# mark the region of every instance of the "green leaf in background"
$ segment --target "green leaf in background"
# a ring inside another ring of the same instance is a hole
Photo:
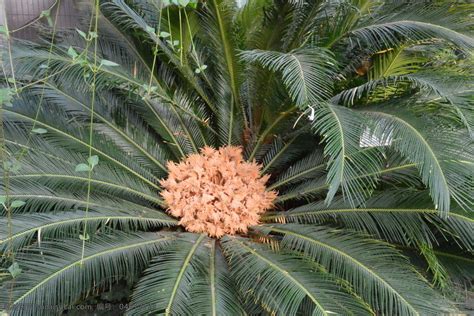
[[[163,38],[171,37],[170,36],[171,34],[167,32],[163,31],[161,32],[160,32],[159,36]]]
[[[146,27],[146,31],[149,33],[153,33],[154,34],[155,33],[155,29],[152,27],[147,25]]]
[[[53,21],[51,17],[51,10],[49,9],[47,10],[43,10],[40,15],[40,18],[44,18],[43,17],[47,19],[48,24],[51,28],[53,25]]]
[[[102,58],[100,65],[101,66],[111,66],[109,67],[119,66],[119,64],[115,63],[115,62],[103,59]]]
[[[93,168],[97,165],[99,161],[99,157],[96,155],[94,155],[88,158],[88,162],[90,167]]]
[[[3,164],[3,168],[8,171],[14,173],[18,172],[20,170],[21,166],[21,165],[18,161],[14,160],[16,161],[4,161]]]
[[[12,105],[11,100],[12,102],[14,92],[13,91],[11,88],[1,88],[0,91],[0,105],[4,105],[8,107],[12,107]]]
[[[180,41],[179,43],[179,40],[169,41],[171,40],[166,40],[166,42],[170,45],[175,47],[179,45]]]
[[[17,262],[14,262],[9,268],[8,266],[8,270],[12,277],[15,278],[20,274],[21,274],[22,270]]]
[[[4,204],[6,201],[6,196],[0,196],[0,204]]]
[[[76,28],[76,30],[79,34],[79,35],[85,39],[86,40],[88,40],[88,38],[85,32],[82,31]]]
[[[78,56],[78,54],[75,49],[71,46],[70,46],[67,53],[68,53],[68,55],[72,57],[74,59],[76,59]]]
[[[19,200],[15,200],[13,201],[12,201],[10,206],[12,207],[10,208],[17,208],[25,205],[26,203],[26,202]]]
[[[75,168],[75,171],[78,172],[83,172],[90,171],[90,169],[89,165],[84,163],[82,163],[78,164]]]
[[[40,18],[44,17],[48,17],[50,16],[51,10],[49,9],[47,10],[43,10],[40,15]]]
[[[85,233],[87,234],[80,234],[79,236],[80,240],[84,240],[85,241],[89,240],[90,238],[89,234]]]

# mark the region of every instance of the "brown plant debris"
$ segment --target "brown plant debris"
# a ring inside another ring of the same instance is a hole
[[[243,159],[241,147],[228,146],[215,149],[208,147],[201,148],[201,154],[192,154],[179,163],[167,162],[169,173],[168,179],[159,181],[164,189],[161,194],[168,206],[168,211],[171,215],[180,219],[179,224],[183,226],[188,232],[205,233],[212,237],[220,237],[226,234],[246,233],[249,226],[255,225],[259,223],[260,214],[271,208],[277,195],[276,191],[266,191],[265,184],[270,176],[267,175],[260,177],[261,166],[254,162],[248,162]]]

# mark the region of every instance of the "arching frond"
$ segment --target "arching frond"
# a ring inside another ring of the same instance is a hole
[[[175,313],[186,314],[203,314],[210,315],[233,314],[238,315],[243,314],[237,294],[233,288],[232,280],[226,274],[225,265],[222,256],[216,248],[216,242],[204,236],[192,234],[184,237],[176,242],[176,246],[161,254],[153,260],[149,268],[145,271],[145,275],[139,280],[132,298],[132,307],[129,311],[130,315],[141,315],[145,312],[156,312],[170,315]]]
[[[120,27],[123,34],[131,30],[137,30],[142,33],[143,38],[149,42],[157,44],[160,50],[168,61],[178,70],[180,75],[187,81],[206,102],[209,107],[214,108],[203,88],[200,83],[196,78],[192,69],[187,63],[182,63],[172,48],[165,43],[155,32],[150,32],[150,28],[155,29],[158,25],[149,25],[145,19],[136,12],[123,0],[111,0],[103,4],[102,7],[107,13],[106,15],[112,23],[114,23]]]
[[[241,292],[245,293],[249,292],[266,307],[271,311],[287,315],[295,315],[306,297],[310,302],[311,315],[329,315],[335,313],[363,315],[370,313],[363,304],[359,302],[357,298],[343,292],[328,275],[314,266],[308,264],[293,254],[280,251],[276,253],[272,251],[267,247],[242,238],[226,237],[222,240],[224,252],[230,263],[230,269],[236,280]]]
[[[311,203],[283,212],[269,214],[263,217],[263,221],[283,223],[318,224],[334,224],[341,225],[345,228],[367,234],[392,243],[398,243],[404,245],[417,247],[423,244],[432,245],[436,247],[445,239],[454,241],[462,248],[471,251],[474,246],[474,240],[470,232],[474,229],[474,222],[470,215],[459,212],[451,212],[450,217],[445,219],[440,218],[437,211],[427,201],[426,194],[416,194],[406,191],[388,191],[373,197],[360,207],[353,208],[341,199],[334,201],[329,207],[322,202]]]
[[[313,125],[316,132],[321,135],[325,144],[324,154],[328,159],[328,167],[327,182],[329,186],[329,190],[325,202],[330,203],[340,187],[344,195],[351,203],[356,204],[362,202],[370,193],[375,186],[374,178],[358,179],[357,181],[356,176],[363,170],[369,170],[376,171],[381,168],[382,158],[376,147],[373,151],[362,151],[360,147],[360,142],[364,128],[363,118],[349,109],[336,105],[326,104],[315,109],[315,117]]]
[[[336,67],[336,63],[330,52],[321,48],[307,48],[286,53],[257,50],[242,52],[241,55],[244,60],[248,62],[255,62],[272,71],[281,73],[285,85],[292,100],[305,111],[307,106],[312,106],[326,100],[330,97],[332,89],[332,78]]]
[[[49,307],[69,305],[79,299],[83,293],[101,283],[107,286],[121,278],[132,278],[137,275],[151,257],[169,246],[172,237],[154,233],[143,233],[136,235],[119,234],[99,237],[85,243],[84,256],[81,256],[82,241],[77,238],[53,242],[43,242],[41,247],[30,247],[27,252],[17,254],[16,261],[23,272],[13,280],[4,283],[0,292],[0,302],[6,306],[10,306],[12,315],[51,315]]]
[[[380,7],[379,13],[357,25],[356,27],[350,30],[350,34],[368,45],[377,47],[383,49],[407,40],[417,40],[433,38],[443,38],[467,50],[474,47],[474,40],[468,35],[464,34],[472,24],[463,17],[466,15],[458,13],[448,5],[428,5],[419,3],[415,3],[406,5],[401,5],[394,2],[390,2],[384,6]],[[464,8],[469,11],[469,6]]]
[[[452,173],[456,174],[458,170],[462,175],[464,170],[464,163],[460,163],[455,160],[447,161],[457,151],[462,158],[463,145],[456,146],[460,141],[457,137],[457,133],[444,133],[444,135],[438,135],[434,129],[430,129],[430,122],[426,122],[424,126],[419,124],[424,121],[420,119],[416,122],[399,108],[396,113],[379,108],[377,112],[373,111],[368,114],[376,119],[374,134],[382,143],[393,140],[392,146],[411,161],[416,163],[423,181],[429,189],[435,203],[435,206],[444,217],[449,212],[452,196],[460,205],[471,204],[471,202],[464,200],[461,192],[457,188],[457,184],[451,180],[459,178],[453,174],[451,177],[447,173]],[[453,151],[448,157],[439,146],[446,141],[451,143],[450,149]],[[440,137],[435,139],[435,135]],[[469,156],[466,160],[470,161]]]
[[[42,241],[50,241],[56,238],[64,238],[78,236],[81,232],[81,230],[86,223],[91,231],[96,231],[104,226],[113,228],[118,226],[121,230],[128,231],[139,229],[144,231],[165,226],[173,226],[177,224],[175,220],[160,212],[148,213],[149,214],[135,213],[102,211],[102,212],[93,211],[86,213],[82,211],[66,211],[56,214],[21,214],[15,215],[10,219],[11,223],[11,231],[8,225],[8,221],[5,217],[0,220],[0,251],[5,253],[7,249],[16,251],[36,239],[40,246]]]
[[[186,314],[191,312],[191,305],[192,299],[189,295],[193,284],[195,284],[197,279],[204,277],[199,273],[204,268],[204,243],[208,241],[205,235],[190,234],[182,237],[185,239],[179,241],[175,247],[154,259],[149,268],[145,271],[145,275],[139,281],[132,297],[132,309],[128,312],[132,315],[142,315],[145,313],[156,312],[170,315],[172,311]]]
[[[366,239],[350,234],[340,234],[322,226],[318,228],[310,226],[290,224],[284,225],[271,225],[264,228],[284,235],[281,245],[284,248],[300,251],[306,256],[315,260],[331,272],[340,277],[349,281],[355,291],[365,299],[374,309],[387,314],[393,314],[414,315],[438,312],[445,308],[446,302],[439,296],[439,305],[434,306],[432,298],[435,293],[418,275],[409,268],[408,262],[395,251],[385,244]]]
[[[271,145],[261,160],[263,166],[262,173],[271,173],[272,170],[278,170],[283,167],[287,165],[290,161],[294,160],[298,155],[307,150],[304,145],[303,141],[301,146],[298,143],[298,134],[286,140],[280,138],[276,138]]]

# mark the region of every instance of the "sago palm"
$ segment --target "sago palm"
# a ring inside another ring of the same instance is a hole
[[[11,29],[3,28],[2,146],[3,150],[2,217],[0,225],[3,277],[0,301],[9,315],[54,315],[59,307],[78,303],[94,291],[105,290],[121,279],[135,282],[127,311],[129,315],[163,314],[168,315],[439,315],[454,309],[445,295],[453,284],[472,277],[474,170],[472,74],[472,5],[460,3],[345,0],[242,1],[224,0],[193,1],[113,0],[84,3],[84,23],[73,30],[59,30],[54,23],[54,11],[43,12],[42,45],[15,40]]]

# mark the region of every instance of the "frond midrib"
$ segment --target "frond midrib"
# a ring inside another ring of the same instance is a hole
[[[28,174],[10,175],[9,177],[10,179],[33,178],[41,178],[45,177],[48,178],[69,179],[81,181],[89,181],[92,183],[94,183],[123,190],[135,194],[144,198],[148,200],[156,203],[164,207],[164,201],[158,197],[154,197],[145,193],[131,188],[127,186],[121,185],[114,183],[96,179],[92,178],[75,176],[69,175],[57,174],[39,173],[37,174]]]
[[[429,152],[441,176],[443,182],[443,186],[447,193],[448,191],[448,205],[449,207],[450,188],[448,184],[444,170],[442,168],[439,160],[432,148],[423,135],[414,127],[406,121],[394,115],[382,112],[376,111],[371,111],[371,112],[385,117],[389,117],[399,122],[410,129],[425,146],[425,147]]]
[[[392,292],[396,294],[396,296],[404,302],[415,314],[415,315],[419,315],[415,308],[408,302],[407,302],[405,298],[386,281],[371,269],[363,264],[363,263],[354,258],[348,254],[321,241],[314,239],[308,237],[291,231],[277,228],[270,226],[272,225],[268,225],[271,229],[271,230],[285,234],[289,234],[304,239],[308,241],[319,245],[337,253],[345,257],[361,267],[370,274],[374,276],[383,284],[388,288],[390,288]]]
[[[362,212],[366,212],[370,213],[375,212],[387,212],[401,213],[399,212],[408,213],[420,213],[424,214],[437,215],[438,211],[435,209],[412,209],[378,208],[346,208],[342,209],[331,209],[321,210],[294,212],[285,212],[278,214],[274,214],[266,216],[262,216],[262,220],[268,220],[277,219],[283,217],[303,216],[308,215],[317,214],[315,215],[324,214],[343,213]],[[464,221],[470,222],[474,224],[474,219],[469,218],[464,216],[460,214],[451,212],[449,216],[455,217],[460,219]]]
[[[304,195],[312,192],[316,192],[323,189],[327,188],[330,186],[328,184],[324,184],[324,185],[313,188],[308,189],[302,192],[293,193],[287,194],[280,196],[277,198],[277,202],[282,202],[293,198],[299,195]],[[350,179],[348,180],[353,180],[367,177],[375,175],[380,175],[385,173],[408,168],[416,166],[418,164],[413,163],[409,163],[411,164],[407,164],[395,167],[385,169],[380,171],[369,173],[362,175]]]
[[[160,186],[159,186],[143,176],[134,170],[128,167],[119,161],[105,153],[97,148],[92,146],[86,142],[83,141],[75,137],[44,122],[38,120],[34,120],[34,119],[30,117],[4,108],[0,111],[5,111],[13,115],[18,116],[29,121],[36,121],[36,124],[40,125],[47,128],[47,129],[55,132],[61,135],[71,139],[85,147],[90,149],[118,165],[134,175],[142,180],[156,189],[160,189]]]
[[[149,159],[159,166],[161,170],[167,172],[166,167],[154,157],[144,149],[132,139],[108,120],[106,119],[98,113],[94,111],[94,117],[96,117],[123,137],[129,142],[136,148],[146,155],[148,159]],[[90,112],[90,108],[76,98],[75,98],[54,86],[48,83],[46,83],[47,86],[53,89],[67,98],[78,104],[82,107]]]
[[[186,257],[183,262],[182,266],[179,272],[172,290],[170,298],[167,306],[165,310],[165,315],[171,315],[171,308],[173,304],[175,296],[178,290],[179,285],[184,274],[192,258],[198,247],[199,246],[206,235],[205,234],[201,234],[198,239],[194,242],[194,244],[190,249]]]
[[[117,251],[126,250],[132,248],[146,245],[164,241],[165,240],[171,240],[171,237],[164,237],[159,239],[153,240],[149,240],[129,245],[122,246],[102,251],[89,256],[85,256],[85,257],[75,261],[50,275],[44,279],[17,299],[15,300],[13,304],[17,304],[44,284],[53,278],[67,270],[81,263],[106,254],[112,253]]]
[[[285,277],[289,279],[293,283],[297,285],[313,302],[322,312],[322,314],[328,316],[328,314],[324,308],[320,304],[314,295],[310,292],[297,280],[291,275],[291,273],[283,269],[262,255],[258,253],[253,249],[242,242],[235,238],[231,239],[239,243],[242,247],[268,264],[269,266],[278,271]]]
[[[216,308],[217,304],[216,297],[216,274],[215,276],[216,270],[216,261],[215,263],[216,255],[216,243],[214,240],[211,242],[210,257],[210,263],[209,268],[210,272],[210,276],[211,298],[211,310],[212,316],[216,316]]]
[[[61,220],[55,220],[54,222],[38,226],[13,234],[7,238],[2,240],[0,238],[0,245],[7,242],[15,239],[24,235],[30,234],[43,229],[61,225],[69,223],[79,222],[107,220],[119,220],[126,219],[124,220],[156,221],[162,223],[177,224],[177,220],[167,219],[162,219],[154,217],[132,216],[125,215],[121,216],[114,215],[106,216],[90,216],[88,217],[79,217],[71,219]]]
[[[227,68],[231,85],[232,93],[233,93],[235,102],[240,103],[239,99],[239,95],[237,90],[235,76],[236,76],[235,71],[233,66],[234,62],[232,55],[231,49],[228,45],[229,41],[227,37],[227,33],[224,26],[220,12],[219,6],[216,0],[212,1],[217,16],[217,20],[219,28],[219,32],[221,39],[223,45]]]

